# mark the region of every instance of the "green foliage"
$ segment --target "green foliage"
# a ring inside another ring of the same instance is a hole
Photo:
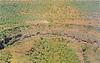
[[[18,27],[14,27],[7,29],[1,31],[0,34],[0,39],[3,39],[5,37],[3,36],[11,37],[18,34],[19,33],[23,32],[21,31],[28,27],[24,26],[20,26]]]
[[[87,49],[89,48],[87,44],[83,44],[81,47],[83,52],[82,51],[84,59],[84,63],[90,63],[90,62],[87,55]]]
[[[32,49],[28,54],[29,57],[30,55],[30,60],[34,62],[32,63],[79,63],[79,61],[77,55],[75,54],[75,50],[67,46],[67,41],[66,43],[62,41],[63,42],[52,42],[52,41],[48,39],[44,39],[42,40],[39,42],[38,42],[35,44],[34,45]]]
[[[73,1],[72,4],[73,6],[82,11],[89,12],[100,12],[99,10],[100,8],[99,3],[100,5],[100,2],[98,1]]]
[[[11,61],[12,55],[8,52],[0,52],[0,63],[11,63]]]
[[[26,21],[29,17],[28,13],[27,15],[21,13],[23,12],[27,12],[26,13],[29,11],[29,7],[30,7],[27,3],[19,2],[14,2],[8,1],[10,2],[6,1],[0,1],[0,39],[1,39],[5,36],[11,36],[17,33],[21,33],[19,32],[25,29],[24,28],[28,27],[27,26],[25,23],[25,19]]]
[[[81,47],[83,52],[86,52],[88,48],[89,47],[85,44],[84,43]]]

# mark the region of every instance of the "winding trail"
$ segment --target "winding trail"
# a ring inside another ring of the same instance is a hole
[[[46,20],[42,20],[40,21],[27,21],[27,23],[30,27],[26,30],[21,33],[18,34],[12,37],[7,37],[3,39],[0,43],[0,49],[4,49],[4,47],[2,43],[3,42],[5,42],[5,44],[11,45],[18,41],[23,40],[27,38],[34,37],[34,36],[43,37],[48,37],[57,36],[61,36],[63,38],[70,38],[72,40],[76,40],[78,42],[83,42],[93,44],[97,44],[99,47],[100,43],[100,33],[93,29],[91,26],[93,26],[95,25],[92,25],[93,24],[100,26],[98,25],[100,24],[96,23],[97,24],[91,22],[92,23],[90,26],[90,23],[89,21],[89,23],[85,21],[82,21],[82,23],[78,21],[74,22],[71,21],[67,22],[68,21],[64,22],[62,22],[56,23],[58,22],[51,23]],[[88,26],[87,28],[88,24],[92,30],[88,30],[89,28]],[[13,38],[13,37],[15,37],[14,41]]]

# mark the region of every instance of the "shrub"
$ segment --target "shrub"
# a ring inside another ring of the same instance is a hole
[[[67,41],[66,43],[64,42],[51,42],[51,40],[49,39],[45,39],[41,40],[42,41],[35,43],[37,44],[34,44],[33,48],[32,48],[30,52],[29,50],[28,56],[30,56],[30,60],[34,62],[32,63],[79,63],[79,61],[77,55],[75,54],[75,50],[71,48],[66,45]]]

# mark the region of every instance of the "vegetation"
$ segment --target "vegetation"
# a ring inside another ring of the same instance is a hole
[[[67,46],[67,42],[65,42],[61,41],[57,42],[55,40],[45,39],[44,37],[44,39],[39,42],[38,42],[35,44],[34,45],[32,49],[30,49],[32,50],[28,52],[30,53],[26,54],[30,56],[30,60],[34,61],[32,62],[35,63],[79,63],[79,61],[77,55],[75,54],[75,50]],[[59,39],[55,39],[57,40]]]
[[[97,6],[100,2],[80,2],[82,1],[78,2],[73,0],[34,0],[26,1],[28,0],[22,1],[23,0],[17,1],[11,1],[1,0],[0,3],[0,49],[3,49],[1,50],[0,51],[0,63],[99,63],[100,61],[100,51],[99,44],[98,44],[100,42],[99,38],[99,24],[96,24],[100,22],[97,22],[93,21],[94,19],[93,17],[91,21],[89,21],[82,17],[85,15],[84,12],[88,13],[99,12]],[[99,45],[97,46],[95,46],[94,42]],[[91,46],[89,45],[92,44]],[[98,29],[98,33],[97,31]]]
[[[90,63],[90,62],[87,55],[86,56],[88,47],[85,43],[84,45],[83,43],[82,48],[84,60],[84,63]]]
[[[11,61],[12,55],[8,52],[0,52],[0,63],[11,63]]]

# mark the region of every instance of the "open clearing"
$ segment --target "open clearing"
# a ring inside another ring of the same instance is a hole
[[[0,3],[0,63],[100,63],[100,20],[99,15],[100,17],[99,5],[100,2],[96,1],[86,1],[62,0],[31,0],[9,1],[4,0],[6,1],[1,0]],[[85,4],[84,6],[82,5]]]

